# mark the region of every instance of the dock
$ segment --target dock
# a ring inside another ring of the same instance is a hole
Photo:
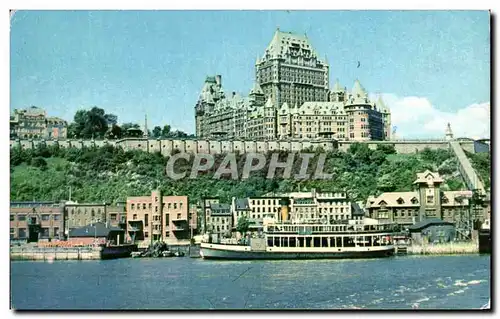
[[[26,246],[15,246],[10,248],[10,254],[11,260],[37,260],[44,261],[67,260],[96,260],[107,259],[126,258],[131,256],[131,252],[137,250],[137,245],[126,244],[125,245],[113,246],[95,246],[73,247],[40,247],[24,245]]]

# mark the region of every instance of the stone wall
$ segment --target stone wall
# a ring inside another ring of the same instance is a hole
[[[311,140],[305,141],[301,140],[285,141],[281,140],[267,141],[232,140],[206,140],[184,139],[161,139],[129,138],[120,140],[63,140],[59,141],[55,140],[50,141],[36,140],[10,140],[10,147],[18,146],[26,149],[35,148],[38,144],[54,145],[58,145],[65,148],[70,147],[78,148],[89,147],[101,147],[105,145],[119,146],[127,150],[138,150],[150,152],[161,152],[162,155],[169,156],[174,152],[205,153],[216,154],[230,152],[235,152],[244,153],[255,152],[264,153],[268,151],[275,151],[279,150],[290,151],[299,151],[307,148],[311,148],[315,149],[319,147],[325,150],[331,150],[338,149],[345,152],[355,141]],[[403,140],[399,141],[371,141],[361,142],[367,144],[372,149],[376,149],[378,144],[389,145],[393,145],[398,153],[402,154],[415,153],[421,151],[426,148],[435,149],[449,149],[449,142],[442,140]],[[464,150],[474,153],[478,150],[477,143],[472,140],[460,140],[460,144]]]

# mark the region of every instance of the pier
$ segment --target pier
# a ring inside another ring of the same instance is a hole
[[[43,261],[66,260],[93,260],[110,259],[130,257],[132,251],[137,251],[137,245],[120,245],[118,246],[95,246],[73,247],[40,247],[28,246],[10,247],[10,254],[11,260],[39,260]]]

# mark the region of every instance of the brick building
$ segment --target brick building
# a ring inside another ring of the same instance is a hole
[[[107,221],[106,217],[107,205],[106,203],[78,203],[69,201],[64,204],[65,220],[65,235],[68,235],[71,229],[83,227],[92,223],[101,222],[105,222]]]
[[[10,202],[10,236],[11,240],[20,240],[37,241],[40,239],[64,238],[64,204],[57,202]]]
[[[190,224],[196,224],[189,219],[189,205],[187,196],[163,196],[159,190],[155,190],[148,196],[128,197],[126,202],[127,208],[127,235],[129,239],[141,245],[146,246],[155,241],[163,241],[169,244],[182,244],[189,243],[191,233]],[[197,217],[191,215],[191,219]]]

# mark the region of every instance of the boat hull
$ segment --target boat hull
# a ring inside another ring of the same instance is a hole
[[[321,251],[303,251],[297,252],[291,251],[287,252],[281,251],[251,251],[253,250],[240,251],[228,249],[224,249],[219,247],[211,247],[207,246],[200,248],[200,254],[202,258],[207,259],[243,260],[251,260],[258,259],[262,260],[281,259],[344,259],[367,258],[381,258],[394,256],[395,248],[391,246],[384,249],[370,250],[365,250]]]
[[[491,237],[490,230],[480,230],[479,235],[479,253],[484,254],[491,254]]]

